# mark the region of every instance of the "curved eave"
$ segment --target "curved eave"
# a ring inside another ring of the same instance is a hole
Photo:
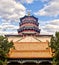
[[[33,30],[40,33],[40,29],[35,30],[37,29],[30,29],[32,28],[28,29],[24,28],[26,29],[18,29],[18,32],[21,32],[25,30]]]
[[[37,20],[36,21],[38,21],[38,20],[39,19],[33,16],[34,15],[30,16],[25,15],[24,17],[20,18],[20,21],[22,21],[22,19],[29,17],[31,17]]]
[[[39,26],[39,23],[37,22],[38,23],[34,22],[22,22],[24,23],[20,22],[19,25],[20,26],[24,24],[25,24],[29,23],[34,24],[38,26]]]

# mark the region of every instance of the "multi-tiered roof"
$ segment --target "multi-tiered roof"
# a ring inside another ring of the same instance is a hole
[[[38,20],[39,19],[33,16],[24,16],[24,17],[20,19],[19,27],[18,31],[19,35],[26,35],[24,34],[29,35],[35,35],[33,34],[39,35],[40,33],[39,25]]]
[[[50,35],[39,35],[40,33],[39,25],[38,20],[39,19],[33,16],[24,16],[24,17],[20,19],[19,27],[18,32],[19,35],[14,35],[8,36],[8,40],[10,41],[13,40],[15,48],[16,49],[11,49],[8,55],[10,59],[11,58],[14,59],[18,61],[17,59],[19,59],[19,61],[23,62],[21,61],[25,59],[25,62],[27,58],[27,60],[32,59],[30,60],[34,59],[38,59],[36,60],[41,59],[40,61],[40,63],[42,59],[46,61],[46,59],[51,59],[52,58],[52,54],[51,50],[48,45],[49,45],[49,44],[51,37]]]

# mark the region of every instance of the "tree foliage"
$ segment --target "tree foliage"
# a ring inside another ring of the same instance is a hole
[[[5,63],[7,59],[7,54],[9,53],[10,50],[10,48],[15,47],[13,46],[13,42],[11,41],[9,42],[7,37],[4,37],[4,36],[0,36],[0,65],[3,65],[3,63]],[[4,65],[5,65],[5,64]]]
[[[59,63],[59,32],[56,32],[54,37],[53,35],[50,42],[50,46],[52,50],[53,60],[53,65],[58,65]]]

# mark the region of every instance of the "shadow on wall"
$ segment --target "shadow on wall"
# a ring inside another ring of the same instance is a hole
[[[22,65],[20,63],[16,62],[12,62],[8,63],[8,65]]]
[[[51,63],[47,62],[43,62],[39,63],[39,65],[53,65]]]
[[[47,62],[42,62],[38,64],[33,62],[28,62],[21,64],[17,62],[10,62],[12,63],[8,63],[8,65],[53,65],[51,63]]]

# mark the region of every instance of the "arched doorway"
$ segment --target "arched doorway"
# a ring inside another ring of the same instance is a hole
[[[36,63],[32,62],[25,62],[27,63],[23,63],[23,65],[38,65]]]
[[[49,62],[42,62],[40,63],[38,64],[40,65],[53,65]]]
[[[11,62],[6,65],[22,65],[20,63],[16,62]]]

